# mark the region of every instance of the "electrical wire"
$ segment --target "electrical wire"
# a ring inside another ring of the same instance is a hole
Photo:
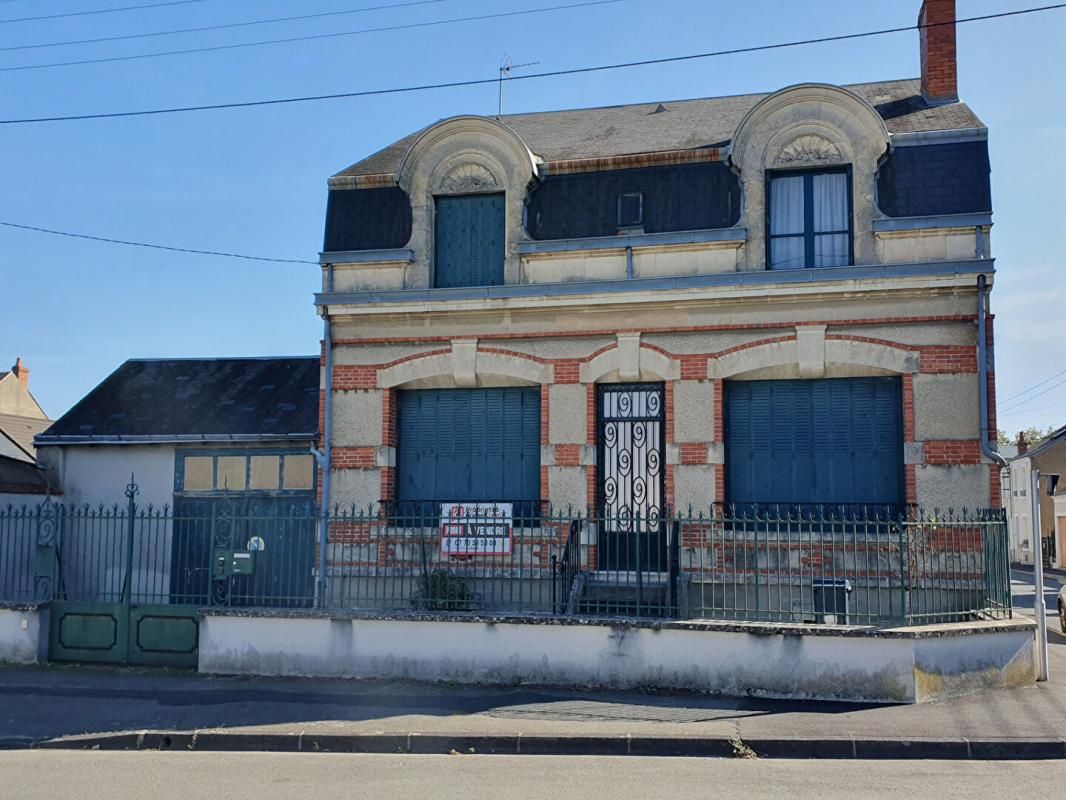
[[[1031,386],[1026,389],[1000,401],[999,402],[1003,404],[1007,404],[1011,401],[1024,395],[1029,393],[1029,392],[1046,384],[1058,377],[1066,374],[1066,370],[1063,370],[1036,384]]]
[[[1063,403],[1056,403],[1056,404],[1029,409],[1010,411],[1004,413],[996,412],[997,419],[1003,417],[1020,415],[1021,414],[1029,414],[1049,410],[1063,408]]]
[[[1066,377],[1064,379],[1033,395],[1023,400],[1009,404],[1001,411],[1009,412],[1022,407],[1037,398],[1044,395],[1058,387],[1066,384]]]
[[[960,24],[1021,15],[1066,8],[1066,2],[1057,4],[960,19],[953,23],[939,23],[923,26],[917,25],[833,36],[693,54],[535,73],[513,74],[508,76],[422,84],[409,86],[239,102],[181,106],[139,110],[40,117],[1,119],[0,125],[125,118],[201,111],[224,110],[396,94],[493,84],[503,81],[521,81],[680,62],[863,38],[933,27],[943,24]]]
[[[128,61],[169,56],[221,51],[286,43],[337,38],[368,34],[430,27],[474,21],[480,21],[586,7],[616,4],[629,0],[587,0],[583,2],[560,5],[445,19],[360,29],[356,30],[324,33],[239,43],[121,56],[106,57],[6,67],[0,67],[0,72],[20,71],[103,63]]]
[[[90,235],[15,223],[7,221],[0,221],[0,226],[43,233],[52,235],[106,243],[169,251],[188,254],[205,255],[264,262],[306,264],[316,264],[320,262],[307,260],[265,257],[219,251],[206,250],[171,246]]]
[[[0,47],[0,52],[60,47],[90,44],[200,32],[229,29],[284,22],[298,21],[362,13],[374,11],[443,3],[452,0],[413,0],[409,2],[368,6],[352,9],[246,21],[224,24],[102,37],[96,38]]]
[[[50,15],[16,18],[0,19],[0,24],[25,22],[104,14],[130,11],[205,2],[207,0],[168,0],[164,2],[159,2],[147,4],[113,8],[63,13]]]

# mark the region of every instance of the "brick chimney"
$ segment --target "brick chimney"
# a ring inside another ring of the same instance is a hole
[[[923,97],[934,105],[958,101],[956,43],[956,0],[924,0],[917,20],[920,31],[921,87]]]
[[[1024,433],[1019,433],[1017,443],[1017,451],[1019,457],[1027,453],[1029,444],[1026,439]]]
[[[28,391],[30,370],[23,365],[20,356],[11,370],[13,374],[17,377],[23,389]]]

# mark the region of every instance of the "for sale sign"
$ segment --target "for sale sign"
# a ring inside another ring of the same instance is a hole
[[[441,554],[452,556],[495,555],[509,555],[512,551],[513,519],[513,508],[511,503],[456,503],[442,503],[441,516]]]

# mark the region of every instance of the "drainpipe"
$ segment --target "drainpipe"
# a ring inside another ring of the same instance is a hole
[[[322,448],[312,450],[322,471],[322,488],[321,511],[319,534],[319,552],[318,579],[316,583],[316,594],[319,607],[324,607],[326,603],[328,524],[329,517],[331,481],[331,449],[333,354],[330,319],[327,305],[322,312],[324,326],[323,341],[325,352],[324,381],[323,385],[324,399],[324,424]],[[326,290],[327,296],[334,291],[333,264],[326,264]]]
[[[1007,462],[989,443],[990,434],[988,420],[989,415],[988,376],[990,356],[987,346],[986,325],[987,303],[987,277],[981,273],[977,278],[978,305],[977,309],[978,323],[978,362],[980,419],[981,423],[980,446],[982,454],[1001,468],[1006,466]]]

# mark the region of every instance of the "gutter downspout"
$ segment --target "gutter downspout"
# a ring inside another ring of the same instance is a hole
[[[316,583],[317,605],[324,608],[326,604],[328,526],[331,491],[331,467],[332,393],[333,371],[333,353],[331,331],[331,321],[328,311],[328,306],[324,306],[322,313],[324,323],[323,342],[325,357],[323,389],[324,397],[324,424],[322,448],[312,450],[322,472],[321,514],[319,532],[319,553],[318,576]],[[326,264],[326,292],[332,294],[334,287],[333,263]]]
[[[978,306],[977,310],[978,324],[978,364],[979,386],[979,403],[981,422],[980,446],[982,454],[1001,468],[1007,466],[1006,460],[990,445],[988,379],[989,363],[993,357],[987,347],[986,322],[988,291],[987,293],[987,277],[982,274],[977,277]]]

